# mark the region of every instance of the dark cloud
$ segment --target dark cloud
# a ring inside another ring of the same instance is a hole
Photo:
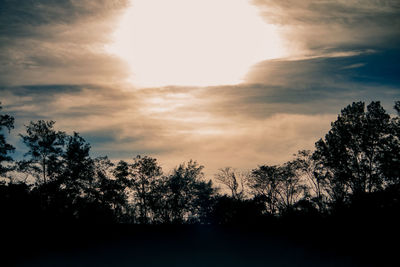
[[[246,84],[259,84],[255,98],[260,101],[259,106],[283,104],[293,104],[293,106],[287,105],[289,110],[296,110],[300,113],[307,112],[313,113],[334,112],[343,106],[354,101],[361,101],[381,100],[390,110],[394,99],[399,99],[400,95],[400,51],[399,47],[400,41],[400,2],[395,0],[350,0],[346,1],[336,0],[307,0],[303,1],[289,0],[285,1],[277,0],[254,0],[253,3],[260,8],[260,13],[267,22],[278,26],[288,45],[294,52],[286,58],[260,62],[253,67],[246,76]]]
[[[400,33],[398,30],[400,27],[400,2],[396,0],[350,0],[346,1],[336,0],[328,0],[324,1],[312,0],[306,0],[302,1],[292,0],[283,1],[279,0],[253,0],[254,4],[259,7],[263,18],[269,23],[280,25],[284,33],[291,43],[294,42],[300,44],[305,49],[312,49],[315,54],[317,51],[322,54],[326,50],[352,50],[370,48],[396,48],[400,42]]]
[[[83,20],[103,18],[109,16],[111,12],[115,12],[127,6],[128,2],[127,0],[26,0],[22,1],[18,0],[2,0],[0,3],[0,23],[3,25],[8,25],[9,27],[0,29],[0,34],[8,31],[17,29],[23,31],[29,26],[35,27],[50,24],[71,24]],[[14,35],[19,33],[14,31]]]
[[[62,85],[56,84],[54,85],[30,85],[11,87],[6,87],[4,86],[0,87],[0,91],[6,92],[7,91],[12,91],[13,94],[17,96],[22,96],[37,95],[42,97],[47,96],[52,96],[64,93],[73,93],[80,92],[82,89],[82,85],[78,86],[79,85]]]
[[[400,54],[400,50],[386,50],[382,51],[363,51],[349,55],[336,55],[332,57],[320,57],[297,60],[274,60],[261,62],[254,66],[247,76],[247,81],[253,83],[261,83],[273,85],[295,85],[299,86],[310,85],[323,87],[327,85],[337,84],[342,84],[351,82],[363,85],[396,86],[400,85],[400,71],[399,66]]]
[[[31,84],[77,84],[98,82],[99,83],[108,83],[120,80],[126,75],[126,66],[120,60],[105,53],[103,47],[109,40],[109,36],[115,25],[115,20],[129,1],[123,0],[106,1],[80,0],[28,0],[24,1],[10,0],[2,0],[0,6],[0,86],[11,86]]]

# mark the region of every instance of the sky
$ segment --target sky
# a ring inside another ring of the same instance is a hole
[[[210,177],[220,168],[230,166],[240,169],[251,169],[263,164],[279,164],[290,159],[299,149],[313,149],[315,142],[326,134],[341,109],[355,101],[379,100],[390,113],[394,102],[400,99],[400,2],[395,0],[131,0],[0,0],[0,100],[5,111],[15,117],[17,123],[10,141],[18,148],[13,157],[21,157],[26,150],[16,134],[24,132],[24,125],[40,119],[56,121],[56,128],[70,133],[79,132],[92,146],[92,156],[108,155],[113,160],[129,160],[139,154],[155,157],[166,170],[192,158],[205,166],[205,173]]]

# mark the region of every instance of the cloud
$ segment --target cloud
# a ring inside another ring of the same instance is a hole
[[[272,22],[282,24],[337,24],[351,26],[370,25],[389,26],[393,26],[392,21],[399,22],[400,3],[395,0],[383,0],[379,1],[373,0],[326,0],[322,1],[318,0],[306,0],[302,1],[290,0],[285,1],[273,0],[253,0],[254,4],[261,7],[264,15]]]
[[[278,102],[286,97],[288,102],[299,103],[309,103],[311,110],[322,112],[330,112],[334,109],[339,110],[341,105],[361,100],[365,101],[380,100],[386,105],[390,107],[394,99],[398,99],[400,95],[400,68],[399,64],[400,54],[399,46],[400,42],[400,5],[398,1],[352,0],[345,1],[337,0],[307,0],[303,1],[253,0],[253,4],[259,7],[261,15],[267,23],[279,25],[281,33],[291,54],[285,58],[260,62],[251,68],[245,79],[246,84],[259,84],[267,88],[275,88],[274,95],[266,95],[270,100]]]
[[[207,174],[212,175],[219,168],[226,166],[251,169],[260,164],[277,164],[289,159],[299,149],[312,149],[315,141],[325,134],[341,108],[354,101],[381,100],[389,112],[394,100],[400,98],[398,18],[399,7],[396,1],[285,1],[259,0],[255,2],[266,21],[280,25],[282,33],[295,51],[286,58],[260,62],[251,69],[242,84],[205,87],[186,87],[176,86],[140,89],[121,83],[128,74],[122,61],[105,53],[104,49],[120,13],[126,5],[127,1],[82,1],[28,0],[23,1],[0,1],[0,92],[5,111],[17,117],[15,133],[21,133],[30,120],[55,120],[57,128],[68,132],[77,131],[93,145],[93,155],[108,155],[114,160],[131,158],[138,154],[146,154],[158,158],[165,168],[171,168],[183,161],[194,159],[205,165]],[[21,156],[26,149],[14,135],[13,143],[17,146],[17,156]]]
[[[1,35],[10,35],[24,36],[31,35],[32,29],[36,27],[54,24],[69,24],[101,18],[107,18],[110,14],[119,10],[127,6],[128,2],[127,0],[46,0],[27,0],[23,1],[15,0],[0,1],[0,24],[9,26],[0,30]]]
[[[261,62],[254,66],[247,75],[246,80],[249,83],[260,83],[272,85],[295,85],[300,86],[309,85],[323,87],[335,85],[337,87],[346,87],[348,83],[360,83],[362,86],[368,84],[398,86],[400,82],[399,62],[400,56],[400,49],[391,50],[363,52],[357,55],[326,57],[309,58],[297,60],[274,60]]]
[[[10,1],[0,1],[0,62],[0,86],[14,86],[30,84],[74,84],[91,83],[95,80],[99,83],[109,83],[119,81],[127,75],[125,64],[121,60],[104,53],[104,44],[110,41],[109,37],[118,15],[127,4],[127,1],[92,1],[86,0],[82,1],[68,0],[56,1],[52,0],[22,1],[8,0]]]
[[[398,29],[400,25],[400,3],[396,0],[384,0],[380,1],[370,0],[326,0],[322,1],[316,0],[306,0],[302,1],[290,0],[286,1],[274,0],[253,0],[253,3],[260,8],[260,12],[264,19],[269,23],[280,25],[283,33],[288,41],[288,45],[296,48],[304,52],[305,49],[309,54],[324,53],[331,51],[343,51],[366,48],[394,48],[398,46],[400,38]]]
[[[290,97],[290,89],[256,84],[245,84],[234,86],[192,87],[171,87],[140,89],[111,86],[87,85],[31,86],[2,88],[2,92],[6,97],[3,102],[5,110],[16,117],[16,128],[13,133],[22,133],[30,120],[47,119],[55,120],[57,128],[68,132],[77,131],[92,144],[93,156],[108,155],[114,160],[124,159],[128,160],[140,153],[156,157],[167,171],[182,162],[193,159],[206,166],[206,174],[210,177],[221,167],[232,166],[242,169],[251,169],[260,164],[278,164],[290,159],[292,154],[301,149],[312,149],[315,142],[327,132],[340,109],[351,101],[351,97],[339,100],[331,93],[332,99],[323,93],[318,97],[309,99],[294,92]],[[13,143],[17,146],[17,156],[21,156],[26,150],[14,135]]]
[[[122,88],[87,85],[85,86],[58,86],[51,90],[46,86],[2,88],[2,92],[7,96],[3,102],[4,110],[16,117],[16,127],[12,141],[17,147],[17,156],[21,156],[26,150],[15,133],[24,133],[24,126],[31,120],[43,119],[56,121],[56,127],[69,133],[76,130],[91,143],[93,148],[93,155],[108,155],[114,160],[131,158],[138,154],[145,154],[157,157],[167,170],[182,162],[193,159],[205,165],[207,174],[212,175],[217,169],[228,165],[240,168],[252,168],[263,163],[277,163],[288,158],[300,148],[311,148],[314,142],[328,126],[332,114],[296,114],[278,110],[268,115],[264,114],[254,115],[251,110],[254,101],[243,102],[240,98],[232,97],[228,98],[227,93],[233,91],[226,88],[211,87],[207,88],[191,88],[179,87],[126,90]],[[235,101],[239,104],[247,106],[248,112],[244,109],[234,115],[227,115],[234,110],[226,107],[219,111],[218,106],[226,105],[226,101]],[[250,90],[245,86],[242,90]]]

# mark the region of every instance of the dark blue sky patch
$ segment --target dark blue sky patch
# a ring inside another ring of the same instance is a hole
[[[358,83],[361,88],[365,86],[375,85],[393,87],[400,87],[400,49],[398,49],[362,53],[358,55],[350,56],[324,57],[301,60],[273,60],[262,62],[253,67],[252,71],[248,75],[247,79],[249,83],[273,84],[291,86],[294,90],[304,88],[314,88],[318,85],[322,90],[326,87],[335,87],[339,88],[341,84]]]

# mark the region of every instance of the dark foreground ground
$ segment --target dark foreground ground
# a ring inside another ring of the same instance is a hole
[[[378,225],[376,229],[369,229],[373,225],[355,225],[349,226],[344,222],[340,223],[332,222],[328,224],[314,221],[314,225],[292,222],[288,224],[273,224],[253,226],[187,226],[134,226],[130,225],[76,226],[30,226],[28,221],[24,225],[2,227],[1,250],[2,257],[0,266],[229,266],[233,267],[238,266],[398,266],[397,255],[399,247],[399,233],[396,225]]]

